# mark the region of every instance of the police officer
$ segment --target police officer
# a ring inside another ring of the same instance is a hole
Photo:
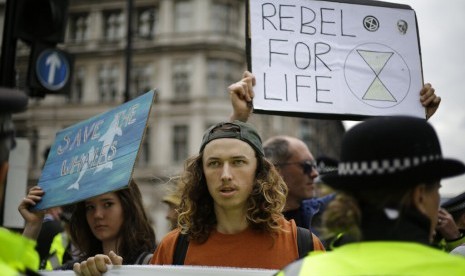
[[[312,254],[291,264],[278,273],[279,276],[316,275],[462,275],[465,270],[465,263],[462,258],[450,255],[430,246],[438,219],[440,179],[465,173],[465,165],[457,160],[443,158],[438,138],[434,129],[424,119],[402,116],[372,118],[350,129],[343,137],[341,158],[337,171],[323,176],[323,181],[339,192],[335,199],[330,203],[323,216],[324,233],[333,236],[341,233],[350,236],[350,242],[339,247],[328,253]]]
[[[71,240],[70,229],[70,225],[69,225],[74,208],[74,205],[67,205],[62,207],[62,212],[60,215],[60,220],[63,226],[63,231],[57,234],[53,237],[49,252],[46,261],[45,270],[53,270],[60,267],[64,264],[70,261],[74,261],[78,259],[78,251],[75,247]]]
[[[5,188],[6,177],[8,169],[8,163],[9,151],[15,147],[15,141],[14,126],[12,120],[12,113],[21,111],[25,109],[27,105],[27,96],[16,90],[4,88],[0,88],[0,215],[3,223],[3,203]],[[0,275],[18,275],[18,272],[23,273],[30,271],[37,271],[39,264],[39,257],[35,249],[35,241],[26,238],[10,231],[0,226]],[[9,183],[10,186],[15,183]]]

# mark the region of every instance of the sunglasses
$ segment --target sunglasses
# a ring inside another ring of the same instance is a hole
[[[277,166],[297,165],[299,165],[302,167],[304,174],[310,174],[313,170],[313,169],[317,170],[317,165],[315,161],[306,160],[301,162],[296,162],[280,163],[274,164]]]

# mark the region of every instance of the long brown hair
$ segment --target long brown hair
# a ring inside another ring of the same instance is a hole
[[[121,202],[123,213],[124,222],[120,231],[120,237],[118,247],[116,253],[123,257],[123,264],[134,264],[138,256],[144,252],[153,252],[155,248],[155,233],[149,222],[143,206],[141,193],[136,183],[132,180],[127,188],[115,191]],[[71,238],[80,252],[80,257],[84,259],[103,253],[102,242],[94,236],[86,220],[86,215],[85,202],[78,202],[76,206],[70,221]]]
[[[217,223],[213,205],[213,199],[208,190],[205,177],[203,172],[202,161],[203,154],[199,154],[198,156],[188,159],[185,164],[185,170],[181,177],[181,181],[183,181],[185,186],[179,211],[179,223],[182,232],[188,235],[190,240],[202,243],[206,241]],[[251,193],[247,201],[247,220],[251,228],[258,231],[262,231],[275,234],[281,231],[279,220],[283,218],[282,214],[287,194],[287,187],[279,174],[272,164],[264,158],[260,156],[256,156],[257,160],[257,168],[254,185]]]

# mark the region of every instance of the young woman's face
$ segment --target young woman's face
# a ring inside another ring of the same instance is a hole
[[[123,209],[119,198],[116,193],[112,192],[89,199],[85,201],[86,215],[87,221],[92,232],[96,238],[103,242],[109,242],[117,240],[124,220]]]

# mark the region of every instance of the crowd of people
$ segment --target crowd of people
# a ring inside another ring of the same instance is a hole
[[[120,265],[189,265],[271,269],[280,271],[276,275],[435,275],[439,273],[459,275],[465,271],[465,192],[439,206],[440,179],[465,173],[465,165],[459,161],[443,157],[436,131],[425,119],[402,116],[378,117],[365,120],[344,134],[339,160],[315,157],[304,142],[295,137],[280,135],[264,141],[253,125],[247,122],[253,111],[255,76],[246,70],[240,80],[228,87],[233,111],[228,121],[217,123],[205,131],[198,153],[185,161],[184,170],[176,180],[176,189],[162,199],[170,207],[167,216],[172,230],[156,244],[155,233],[144,210],[141,193],[133,179],[125,189],[103,194],[69,206],[63,206],[62,228],[52,235],[54,241],[39,255],[35,247],[48,216],[45,211],[34,212],[30,210],[45,194],[39,186],[33,186],[17,208],[26,222],[22,237],[0,228],[0,240],[19,245],[15,261],[0,249],[0,271],[5,275],[42,269],[72,270],[79,275],[99,275],[107,271],[109,264]],[[2,115],[0,119],[0,183],[3,188],[7,166],[8,151],[12,148],[14,139],[10,117]],[[420,92],[420,102],[426,108],[426,120],[433,115],[441,100],[427,83]],[[316,191],[317,184],[329,187],[328,192]]]

